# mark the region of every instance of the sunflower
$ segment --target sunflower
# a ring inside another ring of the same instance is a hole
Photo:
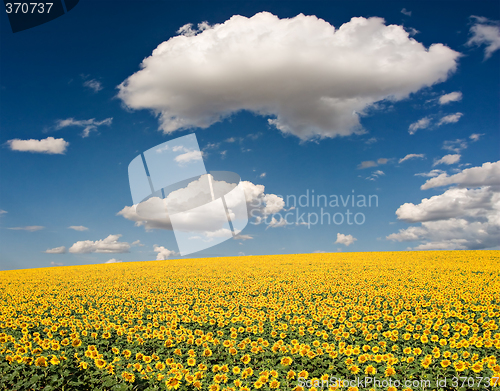
[[[104,368],[107,364],[108,363],[104,360],[102,359],[98,359],[96,360],[95,361],[95,365],[100,369]]]
[[[47,367],[48,365],[47,358],[43,356],[39,356],[35,361],[35,365],[38,366],[43,367]]]

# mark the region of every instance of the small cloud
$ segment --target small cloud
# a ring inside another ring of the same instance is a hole
[[[376,160],[378,161],[363,161],[359,164],[357,168],[359,169],[363,169],[373,167],[375,167],[379,165],[383,165],[388,163],[389,161],[389,159],[385,158],[380,158]]]
[[[69,226],[68,229],[71,229],[77,231],[87,231],[88,229],[87,227],[83,226]]]
[[[233,143],[237,140],[233,137],[231,137],[227,139],[226,138],[225,142],[232,143]]]
[[[351,235],[346,235],[339,233],[337,233],[337,239],[334,243],[342,244],[346,246],[347,246],[351,245],[354,241],[358,240]]]
[[[474,133],[469,136],[470,139],[474,142],[479,140],[481,136],[484,136],[484,134],[478,134]]]
[[[485,45],[484,60],[490,58],[492,54],[500,48],[500,22],[487,19],[489,18],[474,16],[470,17],[476,21],[470,29],[471,37],[466,44],[468,46],[478,46]]]
[[[51,263],[50,261],[50,265],[53,266],[63,266],[63,263],[57,263],[52,261]]]
[[[88,80],[83,83],[84,86],[94,91],[94,93],[96,93],[103,89],[101,82],[98,81],[94,79],[90,79],[92,80]]]
[[[164,246],[160,246],[154,245],[154,252],[157,252],[157,260],[167,260],[168,258],[177,254],[175,251],[166,249]]]
[[[358,165],[358,169],[363,169],[377,166],[377,163],[374,161],[363,161]]]
[[[105,262],[106,264],[117,263],[122,263],[122,260],[118,260],[114,258],[111,259]]]
[[[401,13],[407,16],[411,16],[412,12],[407,10],[404,8],[401,10]]]
[[[245,256],[245,253],[244,252],[240,252],[239,251],[238,256]]]
[[[201,151],[196,151],[192,150],[194,151],[189,151],[175,157],[175,161],[180,164],[185,164],[190,162],[202,160],[203,152]]]
[[[59,246],[61,247],[51,248],[53,249],[48,249],[45,251],[43,252],[50,254],[62,254],[66,253],[66,247],[64,246]]]
[[[436,177],[440,175],[445,173],[445,171],[437,169],[434,169],[428,173],[418,173],[414,174],[415,176],[430,177]]]
[[[79,241],[75,243],[70,247],[69,252],[82,254],[89,253],[125,253],[129,252],[130,244],[126,242],[119,242],[119,238],[123,235],[118,234],[116,235],[110,235],[104,239],[95,241],[87,240],[83,241]]]
[[[457,163],[460,159],[461,155],[459,154],[450,154],[444,156],[440,159],[435,161],[433,164],[433,166],[435,166],[439,164],[444,164],[449,165]]]
[[[418,130],[427,128],[430,124],[430,119],[429,117],[425,117],[412,124],[409,127],[409,134],[412,135]]]
[[[370,176],[364,179],[375,181],[379,176],[385,175],[385,173],[384,172],[380,170],[375,170]]]
[[[243,241],[252,239],[254,238],[250,235],[245,235],[239,234],[234,237],[235,240],[243,240]]]
[[[0,209],[0,216],[4,214],[9,213],[7,211]]]
[[[25,140],[17,139],[8,140],[7,143],[11,150],[16,151],[37,153],[56,154],[64,154],[69,143],[62,138],[56,139],[52,137],[48,137],[48,138],[40,140],[32,139]]]
[[[110,126],[112,122],[113,118],[111,117],[105,119],[101,121],[97,121],[93,118],[88,120],[76,120],[73,118],[69,118],[62,120],[57,120],[55,128],[57,130],[67,127],[72,126],[82,127],[83,129],[81,136],[84,138],[88,137],[91,131],[95,131],[98,127],[103,125]]]
[[[270,227],[272,228],[276,228],[285,226],[288,224],[286,220],[283,217],[279,220],[278,220],[274,217],[273,216],[267,227],[266,228],[266,229]],[[305,224],[307,224],[306,222]]]
[[[132,246],[139,246],[141,247],[145,245],[141,243],[140,240],[137,240],[131,243]]]
[[[311,253],[326,253],[326,251],[320,250],[316,250]]]
[[[258,177],[262,178],[266,177],[266,173],[265,172],[259,175],[261,176]]]
[[[442,148],[443,149],[453,152],[458,153],[467,148],[467,144],[465,140],[463,139],[457,139],[455,140],[448,140],[444,141]]]
[[[373,137],[365,141],[365,144],[372,144],[378,141],[376,137]]]
[[[23,230],[31,232],[33,232],[44,229],[46,227],[42,226],[27,226],[23,227],[12,227],[7,229],[14,230]]]
[[[425,158],[425,155],[423,154],[407,154],[407,155],[399,160],[399,163],[401,163],[405,161],[410,159]]]
[[[440,125],[446,124],[455,123],[459,121],[459,120],[463,115],[462,113],[458,112],[457,113],[448,115],[441,118],[437,124],[437,126],[442,126]]]
[[[221,151],[220,154],[222,159],[226,157],[227,151],[228,150],[223,150],[225,151]]]
[[[444,105],[449,103],[452,102],[460,101],[462,98],[462,93],[460,92],[452,92],[441,96],[439,99],[439,104]]]

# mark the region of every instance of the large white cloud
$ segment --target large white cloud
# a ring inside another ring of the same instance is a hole
[[[426,190],[432,188],[456,184],[460,187],[499,186],[500,184],[500,161],[490,163],[492,162],[487,162],[479,167],[474,167],[468,168],[454,175],[448,176],[445,172],[439,175],[426,181],[421,187],[422,190]]]
[[[48,137],[45,139],[40,140],[34,139],[30,139],[26,140],[16,139],[8,140],[7,143],[11,150],[15,151],[30,152],[35,153],[58,154],[64,154],[69,143],[62,138],[56,139],[52,137]]]
[[[478,189],[454,188],[447,190],[443,194],[434,196],[428,199],[424,198],[418,206],[411,203],[405,203],[397,209],[396,214],[400,220],[413,223],[418,222],[442,220],[452,218],[464,217],[477,219],[481,217],[488,218],[495,220],[495,215],[491,215],[490,212],[495,210],[495,206],[499,206],[500,196],[492,187],[483,187]]]
[[[245,109],[272,118],[268,121],[283,132],[293,134],[303,139],[315,137],[331,137],[363,132],[358,116],[376,102],[386,99],[402,99],[424,87],[446,80],[450,72],[456,69],[459,53],[441,44],[435,44],[427,48],[412,38],[400,25],[386,25],[381,18],[354,18],[337,29],[325,21],[314,16],[299,15],[293,18],[281,19],[267,12],[261,12],[250,18],[236,15],[223,23],[214,25],[200,24],[197,31],[189,25],[181,27],[178,35],[162,43],[141,64],[141,69],[119,85],[119,96],[130,109],[151,109],[159,115],[161,128],[166,134],[181,129],[196,127],[205,128],[231,114]]]
[[[202,178],[192,182],[186,187],[168,194],[167,199],[152,198],[141,204],[139,214],[137,210],[138,205],[126,206],[116,214],[135,222],[135,226],[143,226],[148,231],[155,229],[173,230],[167,210],[167,202],[169,211],[186,211],[203,204],[207,195],[203,185]],[[265,194],[265,186],[254,184],[248,181],[241,181],[240,185],[244,192],[249,218],[256,218],[261,222],[263,217],[277,213],[284,209],[285,205],[283,198],[273,194]],[[214,228],[214,219],[220,219],[217,208],[204,210],[203,213],[210,214],[202,216],[196,215],[194,220],[187,221],[185,225],[194,230],[208,231]],[[222,195],[233,189],[232,185],[219,181],[213,180],[214,186],[217,186]],[[227,197],[228,208],[231,209],[232,200]]]
[[[126,242],[119,242],[119,238],[123,235],[110,235],[106,238],[101,240],[94,241],[88,240],[83,241],[79,241],[73,244],[69,249],[70,254],[71,253],[125,253],[129,252],[130,244]]]
[[[396,212],[399,220],[411,223],[421,223],[420,226],[413,226],[387,236],[387,239],[395,241],[418,241],[422,242],[414,249],[479,249],[497,246],[500,242],[500,188],[498,171],[500,167],[498,163],[486,163],[481,167],[468,168],[455,175],[449,176],[445,173],[430,179],[421,188],[425,189],[453,184],[459,185],[459,187],[448,189],[444,193],[428,198],[424,198],[419,204],[407,203],[400,206]]]

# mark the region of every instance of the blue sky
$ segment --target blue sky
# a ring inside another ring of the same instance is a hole
[[[138,154],[166,141],[195,132],[206,169],[238,172],[247,192],[247,201],[259,202],[260,225],[252,217],[240,236],[189,256],[196,257],[350,251],[396,251],[410,249],[500,249],[499,76],[500,49],[500,4],[489,1],[383,2],[279,1],[253,2],[81,1],[70,13],[43,25],[13,34],[4,13],[0,18],[0,145],[0,269],[13,269],[180,257],[175,237],[167,225],[156,229],[133,213],[127,166]],[[344,215],[343,224],[311,224],[322,211],[316,206],[303,207],[285,202],[314,191],[314,195],[339,196],[377,195],[378,207],[325,207],[323,213]],[[363,214],[363,224],[346,223],[347,212]],[[295,217],[308,213],[311,225]],[[289,212],[288,225],[279,219]]]

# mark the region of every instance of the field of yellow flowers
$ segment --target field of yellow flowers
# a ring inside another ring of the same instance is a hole
[[[0,272],[0,390],[276,390],[323,389],[306,385],[324,384],[324,380],[364,378],[395,381],[459,377],[484,378],[493,385],[500,378],[500,251],[427,251],[423,252],[401,252],[310,254],[176,260],[107,264],[9,271]],[[358,390],[333,381],[327,384],[331,389]],[[400,390],[405,388],[376,386],[371,389]]]

